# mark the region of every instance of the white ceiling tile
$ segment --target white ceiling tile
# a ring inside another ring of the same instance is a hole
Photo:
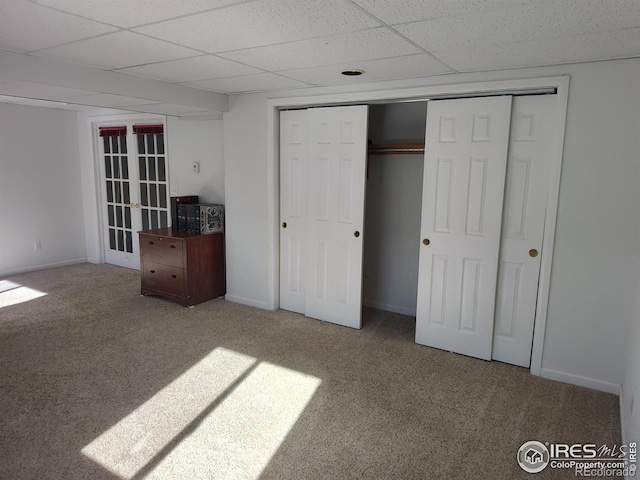
[[[570,63],[640,56],[640,28],[636,28],[610,32],[603,32],[548,39],[529,42],[458,48],[436,52],[433,54],[458,71],[475,71]]]
[[[3,0],[0,4],[0,48],[21,52],[28,52],[115,31],[113,27],[52,10],[35,4],[26,0]]]
[[[108,69],[118,69],[123,73],[230,93],[304,87],[308,85],[344,84],[449,73],[447,66],[460,71],[488,70],[640,56],[640,0],[409,0],[403,1],[365,0],[0,0],[0,49],[21,52]],[[29,79],[38,83],[13,82],[21,79],[16,68],[0,68],[0,95],[49,99],[72,99],[88,105],[129,108],[145,100],[101,95],[43,85],[47,75]],[[362,68],[368,73],[355,79],[337,75],[342,68]],[[129,31],[116,31],[112,24],[149,33],[149,37]],[[377,19],[394,25],[394,29],[379,26]],[[423,54],[426,48],[444,63]]]
[[[127,31],[121,31],[104,36],[38,51],[37,56],[52,57],[107,69],[115,69],[194,56],[200,53],[193,50]]]
[[[143,27],[135,30],[148,35],[211,53],[215,53],[331,35],[378,26],[377,22],[351,4],[342,0],[263,0],[265,1],[247,3]]]
[[[29,106],[51,108],[77,111],[90,109],[90,107],[85,107],[85,106],[45,100],[0,95],[0,103],[6,103],[24,105]]]
[[[4,95],[22,97],[29,97],[37,99],[53,100],[66,98],[68,97],[96,93],[89,91],[43,84],[23,81],[8,81],[10,82],[0,83],[0,95]]]
[[[211,111],[206,109],[195,107],[175,104],[159,103],[161,104],[145,105],[140,105],[138,106],[134,105],[123,107],[123,109],[137,111],[145,113],[149,113],[166,115],[177,116],[200,115],[211,113]]]
[[[351,0],[386,23],[391,25],[444,17],[462,14],[515,6],[519,4],[538,2],[542,0],[434,0],[391,2],[387,0]]]
[[[213,9],[239,2],[239,0],[146,0],[34,0],[39,4],[48,6],[56,9],[125,28],[152,23],[176,17]]]
[[[144,99],[124,96],[100,93],[100,94],[83,95],[65,98],[64,101],[69,103],[100,107],[115,107],[113,108],[135,105],[140,105],[160,103]]]
[[[276,71],[369,60],[422,53],[419,49],[406,41],[386,28],[382,27],[359,32],[330,37],[255,48],[222,54],[220,55],[226,58],[267,70]]]
[[[209,79],[261,73],[260,70],[225,59],[211,55],[204,55],[196,57],[135,67],[119,70],[119,72],[172,82],[188,82]]]
[[[608,8],[599,0],[548,0],[540,4],[522,5],[510,8],[436,19],[396,26],[399,32],[429,51],[515,42],[523,42],[562,36],[633,27],[640,23],[640,3],[635,0],[617,0],[611,4],[627,4],[618,10]]]
[[[448,11],[442,0],[427,0],[416,2],[407,1],[397,2],[391,2],[387,0],[351,0],[378,18],[388,24],[395,24],[440,17],[447,15]]]
[[[302,81],[318,85],[349,84],[400,78],[410,78],[448,73],[453,71],[431,56],[426,54],[414,55],[344,64],[317,67],[279,72],[283,75]],[[352,77],[341,75],[341,71],[350,68],[356,68],[366,71],[362,76]]]
[[[263,73],[259,74],[207,80],[190,83],[187,85],[220,93],[241,93],[255,91],[262,91],[292,88],[308,87],[308,84],[271,73]]]
[[[516,6],[520,4],[537,4],[540,8],[544,8],[542,4],[543,4],[545,0],[442,0],[443,3],[446,9],[446,16],[453,16],[467,13],[485,11]]]

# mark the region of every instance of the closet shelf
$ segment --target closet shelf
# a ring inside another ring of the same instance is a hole
[[[424,154],[425,148],[425,143],[400,143],[398,144],[392,144],[370,145],[368,147],[368,153],[371,155],[400,154]]]

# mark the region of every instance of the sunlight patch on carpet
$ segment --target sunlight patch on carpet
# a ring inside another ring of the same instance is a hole
[[[255,364],[256,359],[224,348],[216,348],[199,362],[155,395],[149,400],[82,449],[82,453],[123,479],[130,479],[144,467],[151,462],[192,422],[239,378]]]
[[[321,383],[321,379],[269,363],[262,362],[207,416],[193,433],[182,442],[144,478],[149,479],[172,479],[187,478],[191,480],[202,479],[257,479],[297,421]]]
[[[82,453],[124,480],[137,479],[257,479],[297,421],[321,383],[319,378],[266,362],[260,362],[252,357],[219,347],[134,411],[82,449]]]
[[[11,306],[33,300],[47,295],[47,293],[28,287],[6,280],[2,280],[0,283],[0,308]]]

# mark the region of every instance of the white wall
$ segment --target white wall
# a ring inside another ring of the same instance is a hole
[[[224,116],[225,206],[225,230],[227,273],[227,299],[263,308],[269,308],[267,286],[268,259],[270,246],[267,233],[267,171],[266,158],[267,126],[266,97],[259,95],[230,97],[230,108],[233,112]]]
[[[597,63],[575,66],[571,80],[553,270],[552,274],[548,321],[545,339],[543,366],[548,376],[555,371],[602,382],[601,388],[615,391],[624,378],[626,355],[626,342],[630,321],[635,312],[635,288],[638,265],[638,226],[640,222],[637,143],[639,110],[638,100],[640,61],[636,60]]]
[[[631,318],[637,313],[634,297],[638,265],[638,225],[640,221],[637,156],[638,116],[638,95],[640,72],[640,59],[457,75],[349,86],[330,87],[238,96],[231,99],[229,112],[224,114],[225,190],[227,209],[227,258],[229,299],[269,307],[270,240],[268,227],[267,132],[267,98],[357,92],[481,81],[515,79],[569,74],[571,78],[556,239],[547,324],[542,362],[543,375],[611,391],[623,382],[627,353],[626,342]]]
[[[85,261],[86,257],[83,213],[77,142],[76,113],[70,111],[5,104],[0,104],[0,274],[5,274]],[[33,242],[40,241],[42,249],[35,252]]]
[[[224,178],[223,133],[222,118],[216,119],[196,119],[167,117],[167,136],[170,167],[170,186],[178,188],[178,195],[198,195],[201,203],[224,203]],[[194,173],[192,167],[194,160],[200,163],[200,173]]]
[[[640,388],[640,281],[636,288],[636,294],[638,298],[638,308],[635,315],[631,320],[630,334],[627,339],[627,356],[626,373],[623,385],[621,391],[620,406],[621,412],[622,442],[626,444],[633,441],[640,444],[640,399],[638,395]]]
[[[369,106],[369,123],[368,130],[369,138],[374,144],[393,143],[423,143],[425,138],[426,120],[427,102],[408,102],[404,103],[394,103]]]
[[[636,305],[635,313],[630,319],[630,331],[627,337],[627,348],[626,373],[621,391],[620,405],[621,411],[622,442],[626,444],[630,442],[640,443],[640,399],[638,395],[640,391],[640,267],[637,271],[637,282],[635,287]],[[638,170],[637,186],[640,190],[640,122],[637,126],[638,133],[636,151],[636,158]],[[636,245],[640,247],[640,232],[639,230]],[[635,256],[640,260],[640,248]]]
[[[167,148],[169,167],[169,187],[178,187],[178,195],[198,195],[203,203],[224,203],[225,192],[224,185],[223,132],[222,120],[214,118],[188,118],[166,117]],[[78,112],[76,128],[78,132],[85,226],[85,234],[87,241],[87,257],[90,262],[99,263],[104,261],[101,239],[101,229],[97,213],[99,208],[98,193],[96,186],[98,179],[94,155],[94,148],[91,127],[92,122],[97,118],[107,122],[109,118],[131,121],[148,121],[149,115],[126,112],[115,110],[104,109]],[[193,161],[200,162],[200,173],[196,174],[191,170]],[[155,119],[164,118],[156,115]]]
[[[416,311],[422,190],[424,160],[422,154],[412,155],[373,155],[369,156],[366,189],[362,305],[403,314],[415,316]],[[426,120],[426,102],[372,105],[369,110],[369,140],[374,144],[400,143],[405,142],[424,143]]]

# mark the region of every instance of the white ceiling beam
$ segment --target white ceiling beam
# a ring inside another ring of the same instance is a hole
[[[228,99],[226,95],[168,83],[157,80],[142,78],[105,70],[41,58],[30,55],[0,50],[0,68],[1,76],[0,81],[12,80],[20,80],[44,84],[143,99],[163,103],[168,103],[193,107],[203,108],[218,112],[225,112],[229,110]]]

